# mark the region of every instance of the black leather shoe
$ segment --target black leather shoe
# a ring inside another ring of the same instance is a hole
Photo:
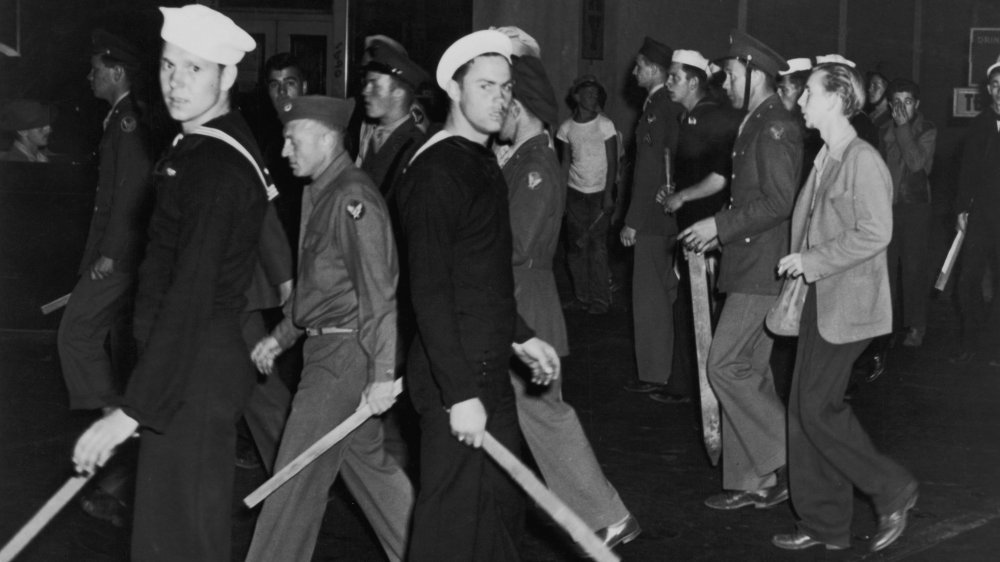
[[[844,550],[849,547],[825,543],[806,534],[800,531],[790,534],[780,534],[772,536],[772,544],[780,548],[787,550],[801,550],[813,547],[819,545],[824,545],[827,550]]]
[[[731,491],[709,497],[704,502],[707,507],[719,510],[733,510],[752,505],[758,509],[769,509],[789,499],[789,491],[787,477],[787,469],[783,466],[775,471],[776,481],[774,486],[754,491]]]
[[[865,380],[870,383],[878,379],[886,371],[886,357],[884,352],[875,354],[872,358],[872,369]]]
[[[687,396],[672,393],[661,390],[653,391],[649,395],[652,400],[666,404],[687,404],[692,402],[691,398]]]
[[[596,532],[597,535],[608,548],[613,548],[620,544],[626,544],[630,542],[640,535],[642,531],[636,519],[631,514],[618,523],[607,527]]]
[[[640,381],[633,381],[623,386],[626,391],[638,393],[650,393],[662,390],[665,385],[656,383],[652,383]]]
[[[916,485],[914,484],[910,495],[903,507],[887,515],[880,515],[878,531],[872,540],[871,547],[871,552],[876,552],[887,547],[900,537],[905,529],[907,522],[907,514],[915,505],[918,498],[918,491]]]

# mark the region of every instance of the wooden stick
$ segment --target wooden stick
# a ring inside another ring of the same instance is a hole
[[[69,478],[64,484],[7,543],[0,552],[0,562],[11,562],[23,549],[61,510],[80,490],[91,478],[93,474],[79,475]]]
[[[242,500],[248,508],[254,507],[324,453],[370,418],[372,413],[367,404],[362,404],[354,413],[300,454]],[[393,395],[398,396],[402,391],[402,378],[396,380],[394,384]]]
[[[691,283],[692,303],[695,331],[696,350],[703,430],[703,441],[713,466],[718,464],[721,453],[720,411],[717,398],[707,378],[707,359],[712,340],[711,314],[706,271],[706,260],[704,254],[696,253],[685,249]]]
[[[955,237],[937,278],[934,288],[939,291],[944,291],[958,257],[958,255],[964,240],[965,231],[959,230]]]
[[[519,459],[487,432],[484,437],[483,448],[489,456],[507,472],[524,491],[548,513],[556,523],[560,525],[585,551],[589,557],[600,562],[617,562],[621,559],[598,538],[585,522],[546,487]]]
[[[71,296],[71,292],[48,303],[44,304],[40,307],[43,315],[47,315],[66,306]]]

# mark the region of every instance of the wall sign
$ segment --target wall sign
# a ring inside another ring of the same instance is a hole
[[[973,86],[985,83],[985,72],[988,67],[997,61],[1000,56],[1000,28],[970,28],[969,58],[969,85]]]
[[[965,88],[954,88],[953,93],[953,107],[952,116],[960,118],[969,118],[974,117],[983,110],[984,102],[982,92],[980,88],[976,87],[967,87]]]

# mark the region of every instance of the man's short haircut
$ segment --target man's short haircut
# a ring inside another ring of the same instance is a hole
[[[836,94],[842,101],[844,115],[849,118],[860,112],[866,100],[866,96],[863,79],[856,69],[841,63],[823,63],[814,68],[813,73],[823,71],[823,85],[826,91]]]
[[[892,98],[895,93],[910,93],[915,100],[920,100],[920,88],[917,83],[911,80],[903,78],[896,78],[889,83],[887,91],[887,97]]]
[[[304,70],[299,61],[295,56],[290,53],[284,52],[273,55],[266,60],[263,71],[265,80],[269,78],[271,72],[280,71],[287,68],[294,68],[299,72],[301,80],[305,80]]]
[[[463,78],[467,73],[473,62],[480,58],[489,57],[500,57],[506,60],[508,59],[502,54],[494,52],[487,53],[484,53],[473,58],[463,64],[456,69],[452,77],[452,79],[461,85]]]
[[[703,69],[686,64],[681,63],[681,68],[688,80],[694,79],[698,79],[699,83],[699,90],[703,92],[707,91],[708,87],[708,75]]]

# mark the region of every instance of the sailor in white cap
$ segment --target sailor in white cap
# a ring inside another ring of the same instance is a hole
[[[673,185],[662,187],[656,197],[666,212],[673,214],[681,230],[721,210],[728,201],[728,188],[732,162],[731,153],[741,118],[738,112],[709,93],[709,80],[713,73],[709,60],[698,51],[677,49],[673,53],[666,84],[671,100],[683,106],[674,161]],[[674,322],[675,346],[671,373],[665,388],[650,393],[650,399],[669,404],[687,403],[698,393],[690,278],[686,271],[686,261],[679,261],[675,266],[681,271],[674,308]],[[715,286],[709,286],[710,298],[716,298]],[[707,256],[711,263],[717,263],[717,254]]]
[[[486,431],[514,451],[520,442],[515,400],[508,372],[512,343],[515,354],[531,368],[535,382],[546,383],[559,375],[559,358],[552,346],[537,338],[517,313],[511,264],[512,242],[506,184],[494,156],[485,143],[500,129],[511,95],[511,40],[500,31],[484,30],[463,37],[446,50],[437,68],[437,81],[450,97],[451,107],[443,130],[434,136],[418,151],[402,178],[397,197],[418,336],[409,353],[407,388],[421,420],[421,484],[414,513],[409,559],[416,562],[448,560],[518,560],[514,511],[498,504],[521,501],[510,480],[479,450]]]
[[[252,39],[225,16],[198,4],[177,8],[162,8],[164,19],[160,82],[168,112],[184,129],[158,165],[156,206],[149,227],[150,240],[140,269],[134,331],[145,349],[116,408],[91,426],[77,442],[73,458],[80,472],[91,472],[106,462],[115,447],[137,431],[141,434],[131,552],[133,560],[230,560],[231,504],[234,476],[235,424],[253,390],[257,378],[241,334],[240,314],[246,305],[245,293],[253,275],[270,188],[252,132],[238,113],[229,111],[228,93],[236,78],[236,63],[255,46]]]

